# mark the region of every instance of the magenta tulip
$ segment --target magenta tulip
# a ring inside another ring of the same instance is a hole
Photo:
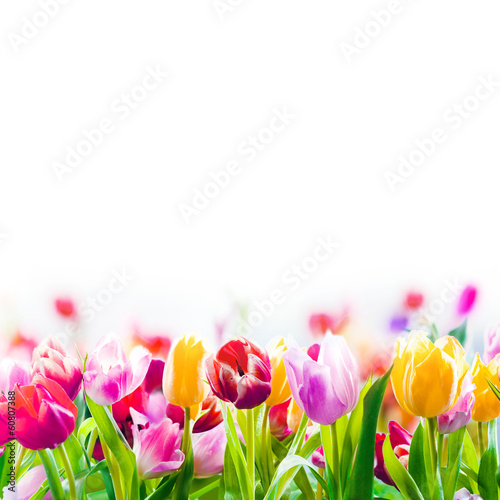
[[[93,401],[101,405],[112,405],[134,391],[143,381],[148,371],[151,360],[151,353],[143,347],[138,346],[133,349],[128,360],[121,344],[116,336],[108,335],[99,341],[94,352],[89,357],[86,364],[86,370],[83,376],[85,391]]]
[[[475,304],[477,296],[477,288],[471,285],[467,285],[463,290],[458,302],[457,307],[457,313],[462,316],[469,314]]]
[[[49,338],[34,349],[32,360],[32,375],[41,374],[50,379],[58,383],[66,392],[72,401],[74,400],[80,391],[83,376],[81,368],[75,359],[69,356],[63,346],[55,338]]]
[[[324,450],[322,446],[320,446],[312,453],[311,457],[311,461],[313,465],[321,469],[325,469],[326,467],[326,463],[325,459]],[[308,438],[309,439],[312,434],[312,427],[307,430],[305,438],[307,442]]]
[[[324,425],[331,425],[338,419],[351,411],[356,407],[359,397],[358,367],[343,337],[327,332],[321,346],[318,357],[318,361],[314,361],[310,356],[297,347],[288,349],[283,355],[287,375],[293,398],[297,404],[312,421]]]
[[[6,394],[15,388],[16,383],[21,386],[28,385],[31,381],[31,377],[29,365],[28,363],[20,362],[10,358],[5,358],[0,363],[0,393]]]
[[[224,425],[225,424],[221,423],[207,432],[193,435],[193,445],[194,473],[196,477],[203,478],[213,476],[222,472],[224,461],[224,453],[227,441]]]
[[[475,400],[473,391],[477,387],[473,384],[471,372],[468,372],[465,377],[460,395],[455,405],[445,413],[437,416],[437,421],[438,431],[443,434],[454,432],[466,425],[471,419],[471,415]]]
[[[184,455],[180,449],[182,434],[177,423],[173,423],[170,419],[166,418],[161,423],[150,424],[145,416],[132,409],[131,410],[133,424],[132,429],[134,439],[133,450],[137,459],[137,468],[139,475],[142,479],[150,479],[162,477],[180,468],[184,460]],[[141,431],[139,427],[143,427]]]

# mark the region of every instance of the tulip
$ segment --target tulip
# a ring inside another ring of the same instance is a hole
[[[461,393],[455,405],[445,413],[437,416],[437,425],[438,431],[442,434],[454,432],[466,425],[470,421],[475,399],[474,392],[475,386],[472,382],[472,374],[468,371],[463,384]]]
[[[338,419],[351,411],[356,407],[359,397],[358,367],[343,337],[335,336],[328,332],[322,342],[317,361],[312,360],[308,355],[298,348],[290,348],[283,354],[289,383],[294,400],[310,419],[322,425],[331,425]]]
[[[133,349],[130,355],[130,360],[127,360],[124,350],[117,337],[113,335],[108,335],[99,341],[94,351],[87,360],[85,372],[83,376],[85,391],[92,400],[101,405],[112,405],[134,391],[143,381],[147,373],[151,360],[151,354],[144,348],[139,346]]]
[[[58,383],[66,392],[72,401],[74,400],[80,391],[83,376],[81,368],[75,360],[67,354],[63,346],[55,338],[50,338],[34,349],[33,354],[31,367],[33,376],[40,374]]]
[[[482,500],[482,497],[478,494],[472,494],[465,488],[463,488],[458,491],[454,494],[453,500]]]
[[[159,359],[152,359],[147,373],[142,385],[147,393],[151,393],[158,390],[162,390],[163,378],[165,366],[165,362]]]
[[[271,367],[268,355],[265,350],[256,344],[242,337],[224,344],[215,355],[211,355],[206,362],[206,372],[208,380],[214,394],[223,401],[231,402],[239,409],[250,409],[260,405],[268,398],[271,392]]]
[[[423,303],[424,297],[422,293],[416,292],[410,292],[406,295],[405,300],[405,307],[408,309],[412,310],[416,310],[420,308]]]
[[[390,323],[390,328],[391,332],[396,333],[398,334],[407,329],[409,322],[409,318],[405,316],[400,315],[396,315],[391,318]]]
[[[396,422],[391,420],[388,425],[390,444],[396,456],[405,468],[408,469],[409,452],[412,438],[412,435]],[[376,433],[375,453],[376,463],[374,471],[377,478],[389,485],[395,486],[395,485],[386,468],[383,456],[383,446],[386,436],[384,433]]]
[[[469,284],[463,291],[459,299],[457,306],[457,310],[458,314],[464,316],[468,314],[472,309],[475,303],[477,295],[477,288]]]
[[[296,402],[292,396],[288,407],[287,418],[287,424],[289,428],[290,428],[292,432],[297,432],[300,426],[300,423],[303,416],[303,411]]]
[[[206,478],[221,473],[224,465],[224,455],[227,439],[225,429],[223,424],[219,424],[210,430],[193,437],[193,448],[194,470],[194,475],[199,478]]]
[[[473,382],[476,387],[474,391],[475,401],[472,411],[472,420],[479,422],[487,422],[500,416],[500,402],[495,395],[489,386],[487,379],[494,383],[500,390],[500,384],[498,375],[500,364],[500,355],[495,356],[487,365],[483,364],[478,354],[476,354],[472,369]]]
[[[131,412],[134,425],[132,427],[134,439],[133,450],[137,459],[137,468],[140,478],[147,479],[160,478],[180,468],[184,461],[184,454],[180,449],[182,434],[178,425],[167,418],[161,422],[156,424],[149,424],[144,416],[132,409]],[[146,426],[141,430],[138,428],[143,425]]]
[[[422,331],[412,331],[406,343],[398,338],[391,380],[395,396],[401,407],[409,414],[422,417],[431,418],[446,412],[455,405],[460,394],[464,378],[468,370],[468,366],[464,358],[464,350],[455,337],[445,336],[438,339],[434,344],[427,338],[427,334]]]
[[[283,358],[283,353],[288,349],[283,338],[279,338],[272,341],[267,347],[271,368],[271,393],[266,401],[266,405],[270,407],[281,404],[286,401],[291,397],[291,393],[286,374]]]
[[[139,345],[144,347],[150,351],[153,357],[163,360],[161,361],[166,361],[172,342],[170,336],[167,334],[161,333],[153,335],[144,333],[137,327],[135,327],[132,339],[133,345]]]
[[[44,466],[41,464],[35,466],[30,469],[16,482],[15,493],[9,490],[7,485],[3,490],[3,500],[30,500],[40,488],[42,484],[47,478]],[[42,500],[51,500],[54,498],[49,490],[43,497]],[[63,479],[61,476],[61,482]]]
[[[14,438],[23,446],[32,450],[39,450],[47,448],[53,449],[65,441],[74,429],[78,411],[76,407],[61,386],[55,382],[39,374],[34,377],[30,385],[23,386],[15,385],[16,416]],[[0,420],[4,424],[8,423],[8,403],[4,400],[0,405]]]
[[[288,409],[292,401],[291,397],[290,399],[278,405],[272,406],[269,412],[269,427],[271,434],[278,439],[280,442],[292,433],[292,429],[288,426],[287,421],[288,413]]]
[[[61,297],[54,300],[54,305],[58,314],[64,318],[73,318],[77,316],[77,312],[76,307],[74,303],[70,298]]]
[[[210,430],[219,425],[223,419],[220,402],[215,396],[210,395],[201,403],[200,413],[193,427],[193,433],[202,433]]]
[[[335,334],[339,333],[349,321],[348,311],[345,307],[340,313],[336,315],[321,313],[312,314],[309,318],[309,329],[313,335],[325,335],[329,331]]]
[[[31,377],[29,365],[26,363],[17,361],[11,358],[5,358],[0,363],[0,394],[2,393],[6,395],[9,391],[13,390],[16,384],[18,384],[22,386],[27,385],[31,382]]]
[[[489,363],[497,354],[500,354],[500,324],[488,328],[490,329],[485,331],[484,338],[485,349],[484,350],[483,359],[485,363]]]
[[[311,460],[312,464],[320,469],[324,469],[326,468],[326,464],[323,446],[320,446],[313,452],[311,456]],[[310,437],[311,437],[313,429],[312,430],[312,427],[307,430],[305,437],[306,442]]]
[[[166,398],[169,403],[186,408],[191,407],[200,403],[206,398],[209,393],[209,388],[204,380],[204,365],[208,352],[202,339],[193,334],[189,335],[185,335],[174,343],[169,353],[164,372],[163,381],[163,391]]]

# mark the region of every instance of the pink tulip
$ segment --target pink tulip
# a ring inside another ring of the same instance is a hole
[[[464,378],[464,384],[462,388],[461,393],[455,405],[445,413],[437,417],[438,431],[443,434],[454,432],[467,424],[471,418],[471,414],[475,399],[473,392],[476,387],[472,381],[472,375],[469,371]]]
[[[213,476],[222,472],[224,461],[224,453],[227,441],[224,425],[222,422],[207,432],[193,435],[194,476],[201,478]]]
[[[66,392],[72,401],[75,399],[81,389],[82,377],[82,371],[76,360],[69,356],[64,348],[59,341],[53,338],[49,338],[34,349],[32,360],[32,375],[41,374],[50,379],[58,383]]]
[[[467,315],[471,311],[475,304],[477,295],[477,288],[471,285],[467,285],[462,292],[457,305],[457,313],[462,316]]]
[[[483,359],[485,364],[488,364],[496,355],[500,353],[500,324],[491,327],[485,331],[484,338],[484,352]]]
[[[143,347],[138,346],[133,349],[130,355],[130,360],[127,360],[123,347],[116,336],[108,335],[99,341],[94,352],[89,357],[86,364],[86,370],[83,376],[85,391],[93,401],[101,405],[112,405],[134,391],[143,381],[147,373],[151,360],[151,353]]]
[[[31,376],[28,363],[20,362],[10,358],[5,358],[0,363],[0,393],[6,394],[10,391],[13,390],[16,383],[22,386],[27,385],[31,382]]]
[[[145,416],[140,414],[132,408],[131,412],[133,423],[132,430],[134,438],[133,450],[137,459],[137,467],[139,475],[142,479],[150,479],[162,477],[180,468],[184,460],[184,455],[180,448],[182,434],[177,423],[173,423],[170,419],[166,418],[161,423],[150,424]],[[141,426],[145,426],[140,430]]]
[[[55,300],[54,303],[55,308],[58,314],[64,318],[75,318],[77,315],[77,310],[75,305],[72,299],[65,297],[60,297]]]
[[[41,464],[33,467],[25,473],[19,481],[16,481],[16,491],[15,493],[8,490],[8,486],[3,489],[4,496],[4,500],[29,500],[38,490],[42,484],[47,478],[44,466]],[[41,500],[52,500],[52,495],[49,490],[42,498]]]
[[[311,461],[313,465],[319,468],[324,469],[325,469],[326,465],[325,457],[324,454],[324,450],[322,446],[320,446],[312,453],[311,457]],[[311,427],[307,430],[305,438],[306,442],[309,439],[312,434],[312,427]]]
[[[292,347],[283,353],[285,367],[293,398],[297,404],[307,415],[312,421],[325,425],[330,425],[345,414],[349,413],[356,407],[359,397],[358,367],[343,337],[327,332],[322,342],[317,362],[300,349]]]

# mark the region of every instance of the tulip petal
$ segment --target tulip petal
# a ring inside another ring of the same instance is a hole
[[[236,408],[241,409],[250,409],[260,405],[266,400],[271,392],[271,384],[260,380],[251,374],[246,374],[238,380],[237,389],[238,396],[233,402]]]

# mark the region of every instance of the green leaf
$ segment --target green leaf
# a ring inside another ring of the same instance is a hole
[[[428,498],[430,495],[425,464],[424,450],[425,434],[423,426],[419,423],[411,441],[409,457],[408,470],[418,487],[424,497]]]
[[[361,498],[371,499],[373,495],[374,471],[375,437],[377,428],[378,417],[385,392],[392,368],[392,366],[384,375],[376,381],[368,391],[363,401],[363,415],[360,436],[357,449],[362,451],[357,453],[352,471],[347,484],[344,500],[358,500]]]
[[[225,447],[223,472],[221,482],[221,486],[219,489],[219,500],[238,500],[241,496],[238,478],[232,457],[228,446]]]
[[[411,500],[425,500],[412,477],[395,455],[388,437],[386,437],[383,446],[383,455],[386,468],[397,487],[406,499]]]
[[[86,393],[86,399],[87,405],[96,423],[101,439],[103,439],[118,462],[124,481],[126,491],[130,500],[137,500],[139,497],[139,486],[135,455],[128,444],[110,413],[109,409],[95,403]]]
[[[462,346],[464,346],[466,341],[467,335],[467,319],[465,319],[463,323],[458,327],[454,330],[450,331],[448,335],[454,337],[459,341]]]
[[[167,476],[165,481],[161,483],[159,487],[151,494],[144,500],[165,500],[172,491],[175,485],[177,477],[177,474],[172,474],[171,476]]]
[[[194,461],[193,452],[191,447],[185,460],[183,464],[183,469],[180,473],[180,481],[176,482],[174,497],[181,499],[187,499],[189,496],[192,481],[194,472]],[[180,492],[177,495],[177,490]]]
[[[355,451],[359,438],[363,415],[363,402],[365,397],[373,382],[371,375],[363,387],[363,388],[360,394],[358,403],[355,409],[351,413],[349,419],[341,452],[340,471],[341,469],[341,480],[342,488],[344,488],[348,480],[352,466]]]
[[[478,477],[479,491],[483,500],[498,500],[498,489],[496,481],[497,461],[496,451],[492,448],[488,447],[481,459],[480,463]]]
[[[450,434],[448,438],[448,455],[446,471],[443,478],[444,500],[453,500],[454,494],[456,492],[460,468],[464,439],[466,430],[464,427]]]

